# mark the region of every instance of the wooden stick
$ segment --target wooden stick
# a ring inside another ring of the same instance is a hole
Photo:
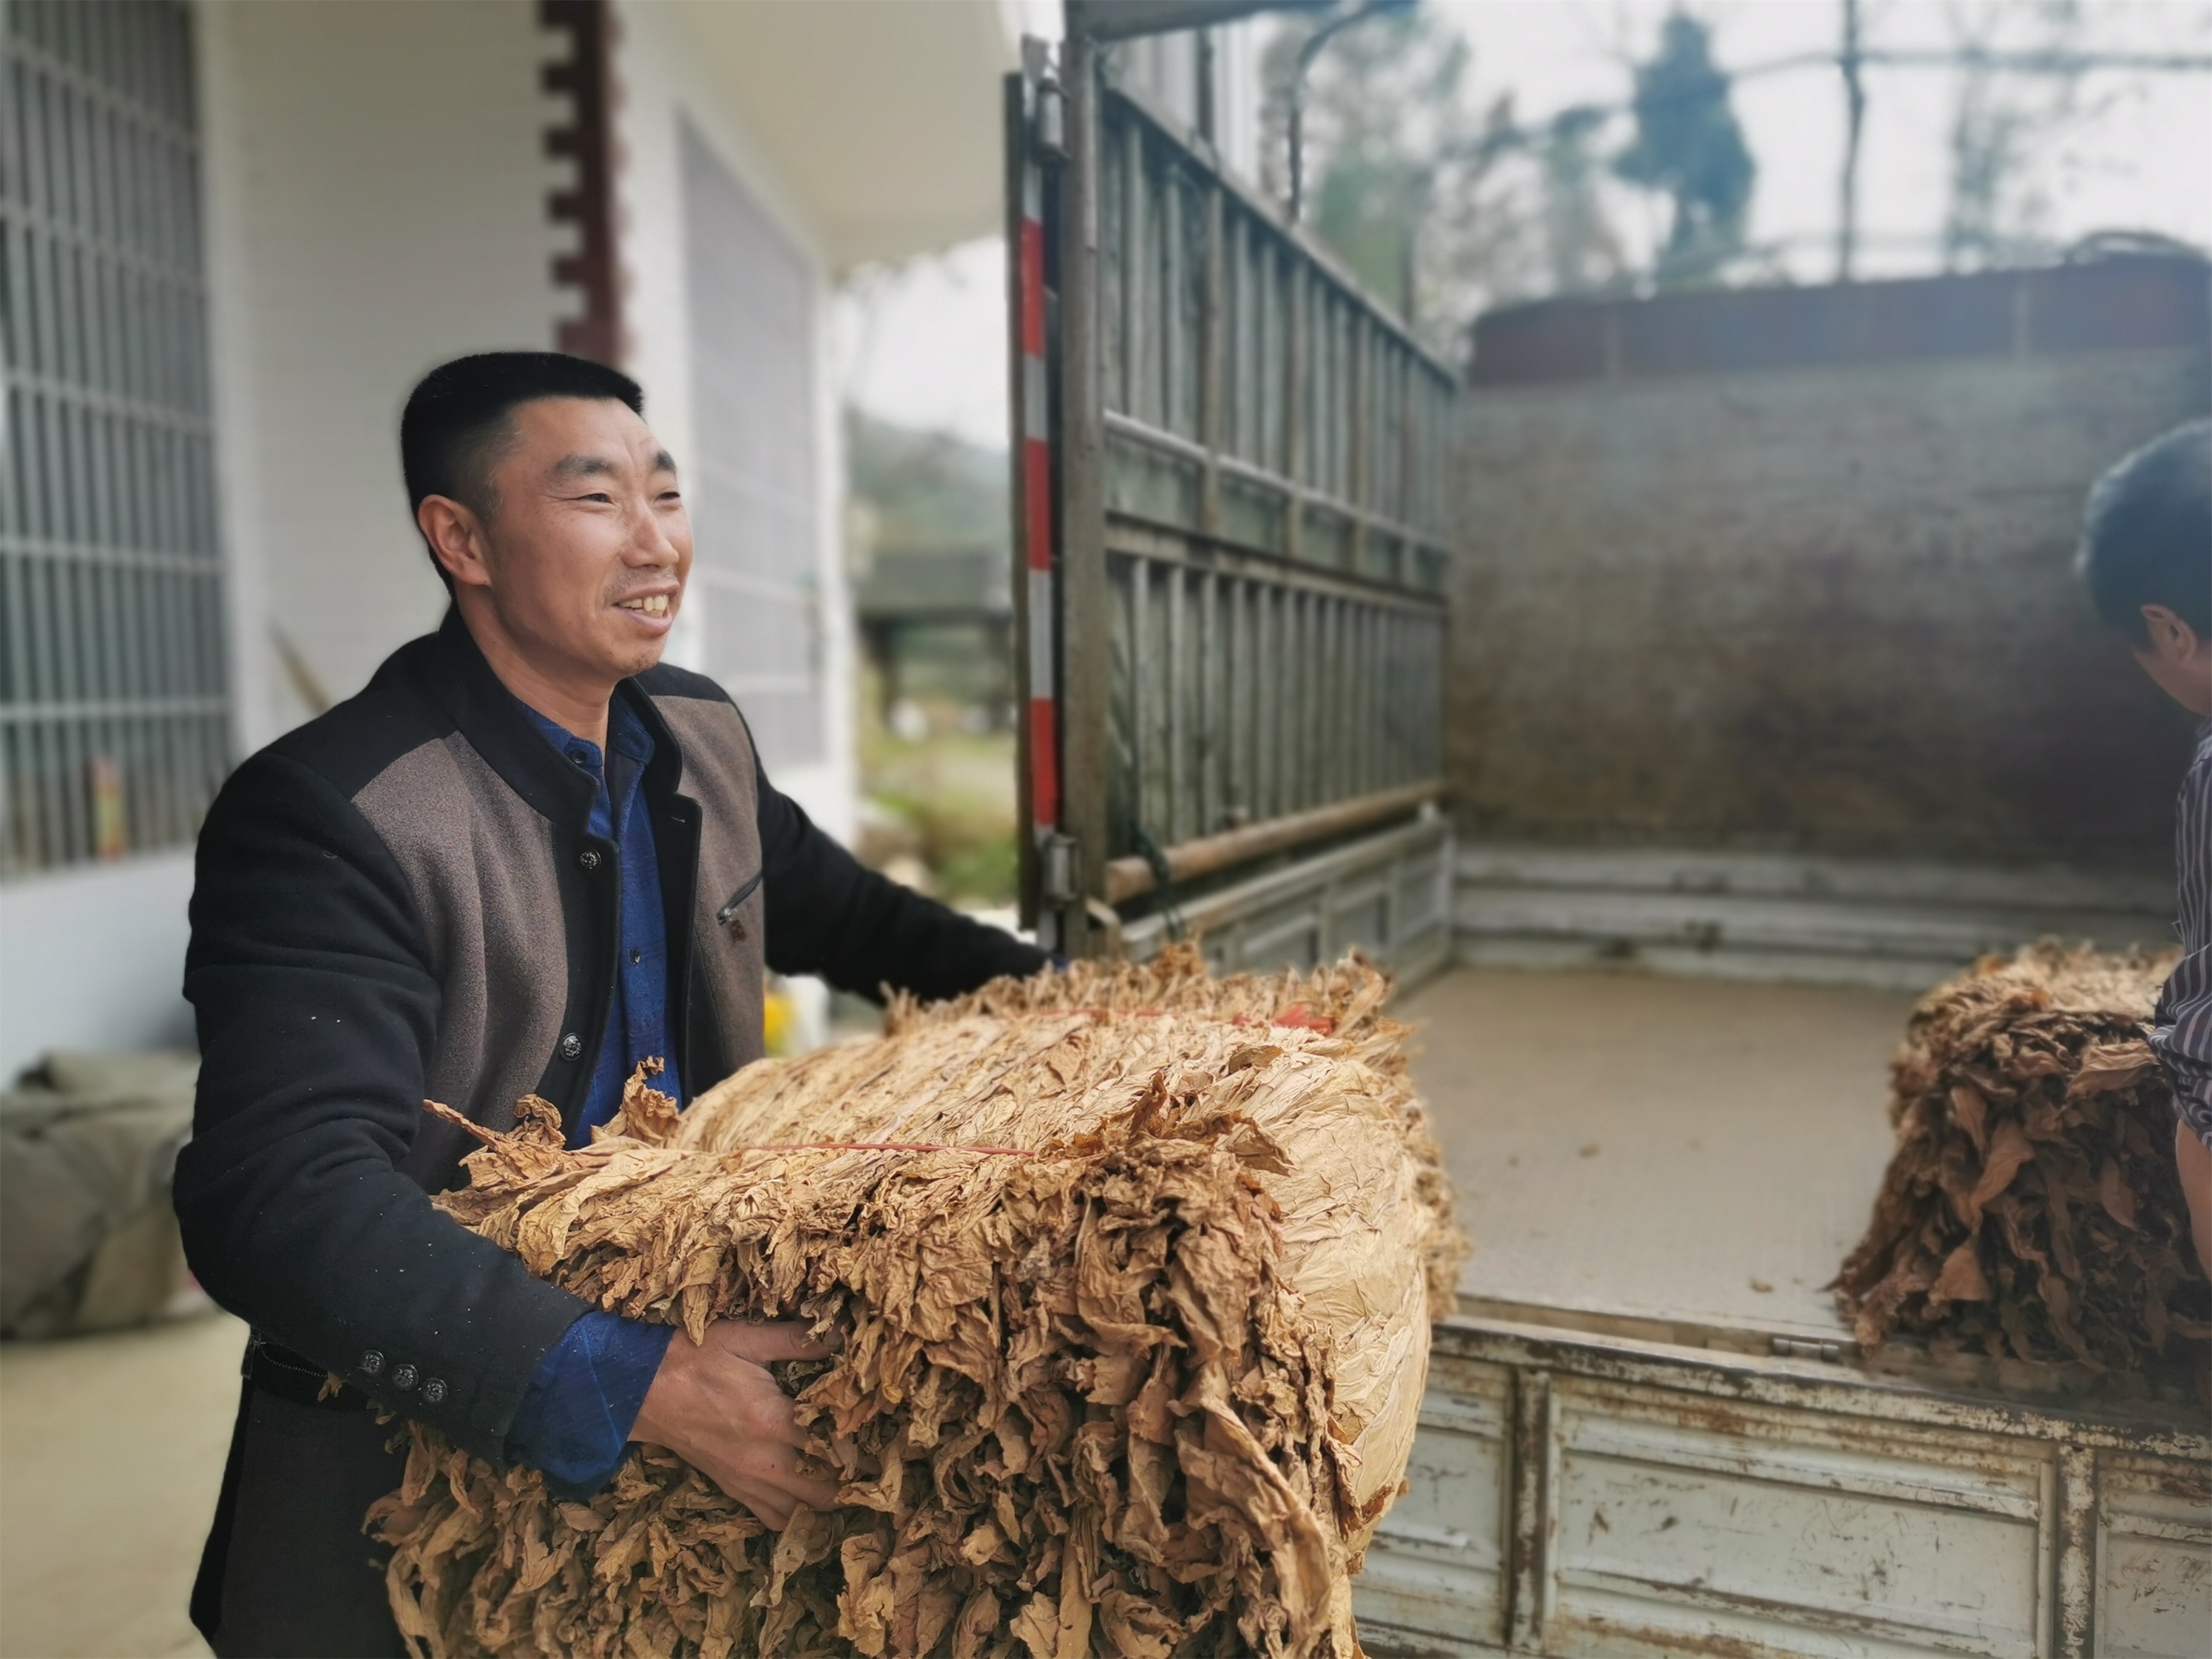
[[[1409,811],[1441,796],[1443,785],[1433,781],[1366,795],[1171,846],[1163,850],[1171,881],[1190,880],[1303,844],[1356,830]],[[1108,901],[1116,904],[1154,890],[1158,885],[1154,872],[1144,858],[1132,855],[1112,860],[1106,867]]]

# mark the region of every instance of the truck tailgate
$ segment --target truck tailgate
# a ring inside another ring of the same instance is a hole
[[[1363,1642],[1382,1653],[2191,1655],[2212,1653],[2212,1427],[2170,1379],[2107,1381],[2093,1406],[2080,1375],[1894,1351],[1862,1357],[1823,1286],[1864,1225],[1888,1151],[1886,1062],[1911,1000],[1875,991],[1593,974],[1460,969],[1431,981],[1395,1009],[1418,1026],[1414,1066],[1476,1247],[1461,1280],[1461,1316],[1438,1327],[1426,1409],[1406,1494],[1386,1518],[1358,1591]]]
[[[1527,1652],[1551,1655],[2203,1655],[2212,1639],[2212,1438],[2159,1411],[2119,1412],[2033,1406],[1867,1375],[1842,1364],[1700,1350],[1463,1316],[1440,1323],[1407,1490],[1385,1519],[1356,1592],[1362,1641],[1374,1655]]]

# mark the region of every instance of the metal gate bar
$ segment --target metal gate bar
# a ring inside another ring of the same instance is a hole
[[[1096,51],[1079,30],[1063,47],[1063,82],[1050,83],[1039,53],[1026,57],[1009,185],[1042,161],[1057,290],[1049,387],[1017,380],[1018,419],[1025,434],[1041,425],[1030,404],[1049,399],[1054,544],[1042,565],[1030,546],[1021,580],[1057,599],[1059,777],[1026,792],[1059,805],[1056,824],[1031,815],[1025,906],[1063,948],[1079,949],[1110,887],[1106,867],[1115,860],[1175,860],[1177,848],[1267,845],[1241,831],[1432,781],[1441,771],[1442,580],[1449,540],[1432,468],[1455,380],[1400,324],[1262,202],[1136,100],[1108,85]],[[1024,523],[1034,525],[1042,485],[1024,482]]]
[[[1238,188],[1178,143],[1133,100],[1109,92],[1101,101],[1098,271],[1104,311],[1101,479],[1109,584],[1130,586],[1133,602],[1110,608],[1132,630],[1112,659],[1129,678],[1108,694],[1123,703],[1136,779],[1107,828],[1109,857],[1184,842],[1435,775],[1439,758],[1407,742],[1440,689],[1387,671],[1380,641],[1400,631],[1413,650],[1443,625],[1437,593],[1446,532],[1412,489],[1451,382],[1387,317]],[[1210,677],[1196,666],[1218,659],[1246,668],[1253,703],[1288,705],[1291,727],[1274,754],[1274,790],[1240,775],[1235,741],[1215,741]],[[1285,647],[1269,653],[1258,629],[1248,644],[1212,580],[1231,552],[1249,592],[1279,594],[1291,634]],[[1422,613],[1419,624],[1386,623],[1375,599],[1299,580],[1306,566],[1372,585]],[[1174,579],[1158,566],[1165,542],[1197,580]]]
[[[1109,549],[1107,574],[1115,617],[1109,716],[1116,771],[1128,781],[1114,802],[1122,830],[1110,845],[1117,858],[1236,830],[1257,823],[1436,777],[1443,765],[1433,708],[1443,629],[1440,612],[1401,592],[1367,592],[1294,572],[1239,580],[1167,540],[1153,540],[1141,551]],[[1219,590],[1231,580],[1250,598],[1223,603]],[[1257,611],[1261,626],[1241,626],[1248,605]],[[1237,724],[1248,709],[1255,728],[1246,737]]]

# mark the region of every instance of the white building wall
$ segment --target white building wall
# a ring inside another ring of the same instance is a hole
[[[180,994],[193,864],[189,848],[139,855],[119,863],[82,866],[0,884],[0,1085],[4,1085],[49,1050],[126,1051],[168,1047],[193,1048],[191,1010]]]
[[[679,130],[686,120],[808,262],[816,283],[813,337],[806,347],[817,368],[814,419],[818,503],[813,545],[790,550],[792,559],[813,564],[820,605],[824,745],[820,763],[776,770],[772,779],[832,836],[848,842],[855,828],[857,792],[851,604],[842,560],[841,504],[844,473],[829,323],[829,277],[820,240],[753,140],[677,7],[632,3],[620,5],[617,71],[624,92],[617,110],[617,137],[624,161],[617,177],[629,369],[646,388],[649,420],[684,468],[697,455],[690,297],[687,285]],[[671,659],[688,665],[704,665],[703,634],[714,604],[732,602],[695,584],[687,594]]]
[[[212,321],[241,754],[258,747],[312,712],[276,653],[279,632],[331,699],[351,696],[392,648],[436,625],[446,596],[412,528],[400,477],[396,425],[408,389],[428,367],[471,349],[550,347],[557,322],[580,302],[551,283],[551,261],[574,234],[548,221],[544,197],[572,168],[542,156],[543,133],[561,107],[539,90],[538,67],[555,50],[528,0],[321,0],[313,4],[200,0],[199,21]]]

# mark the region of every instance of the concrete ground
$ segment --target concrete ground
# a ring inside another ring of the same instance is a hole
[[[1744,1328],[1833,1334],[1838,1321],[1820,1289],[1864,1224],[1889,1144],[1884,1109],[1886,1060],[1902,1029],[1910,999],[1879,993],[1591,973],[1538,974],[1463,969],[1418,989],[1397,1010],[1419,1027],[1415,1066],[1458,1187],[1462,1217],[1478,1245],[1462,1288],[1491,1304],[1578,1308],[1638,1318],[1697,1319]],[[137,1659],[204,1653],[185,1610],[234,1412],[242,1328],[228,1317],[210,1316],[124,1335],[0,1346],[0,1659]]]
[[[131,1333],[0,1346],[0,1655],[10,1659],[164,1659],[209,1651],[188,1622],[187,1597],[216,1496],[237,1403],[245,1327],[228,1316],[210,1313]]]
[[[1462,1294],[1491,1303],[1817,1338],[1839,1335],[1842,1323],[1824,1286],[1864,1230],[1890,1149],[1886,1069],[1913,1000],[1893,993],[1613,973],[1533,973],[1462,968],[1417,988],[1393,1011],[1419,1028],[1413,1067],[1457,1187],[1460,1217],[1476,1247],[1462,1278]]]

